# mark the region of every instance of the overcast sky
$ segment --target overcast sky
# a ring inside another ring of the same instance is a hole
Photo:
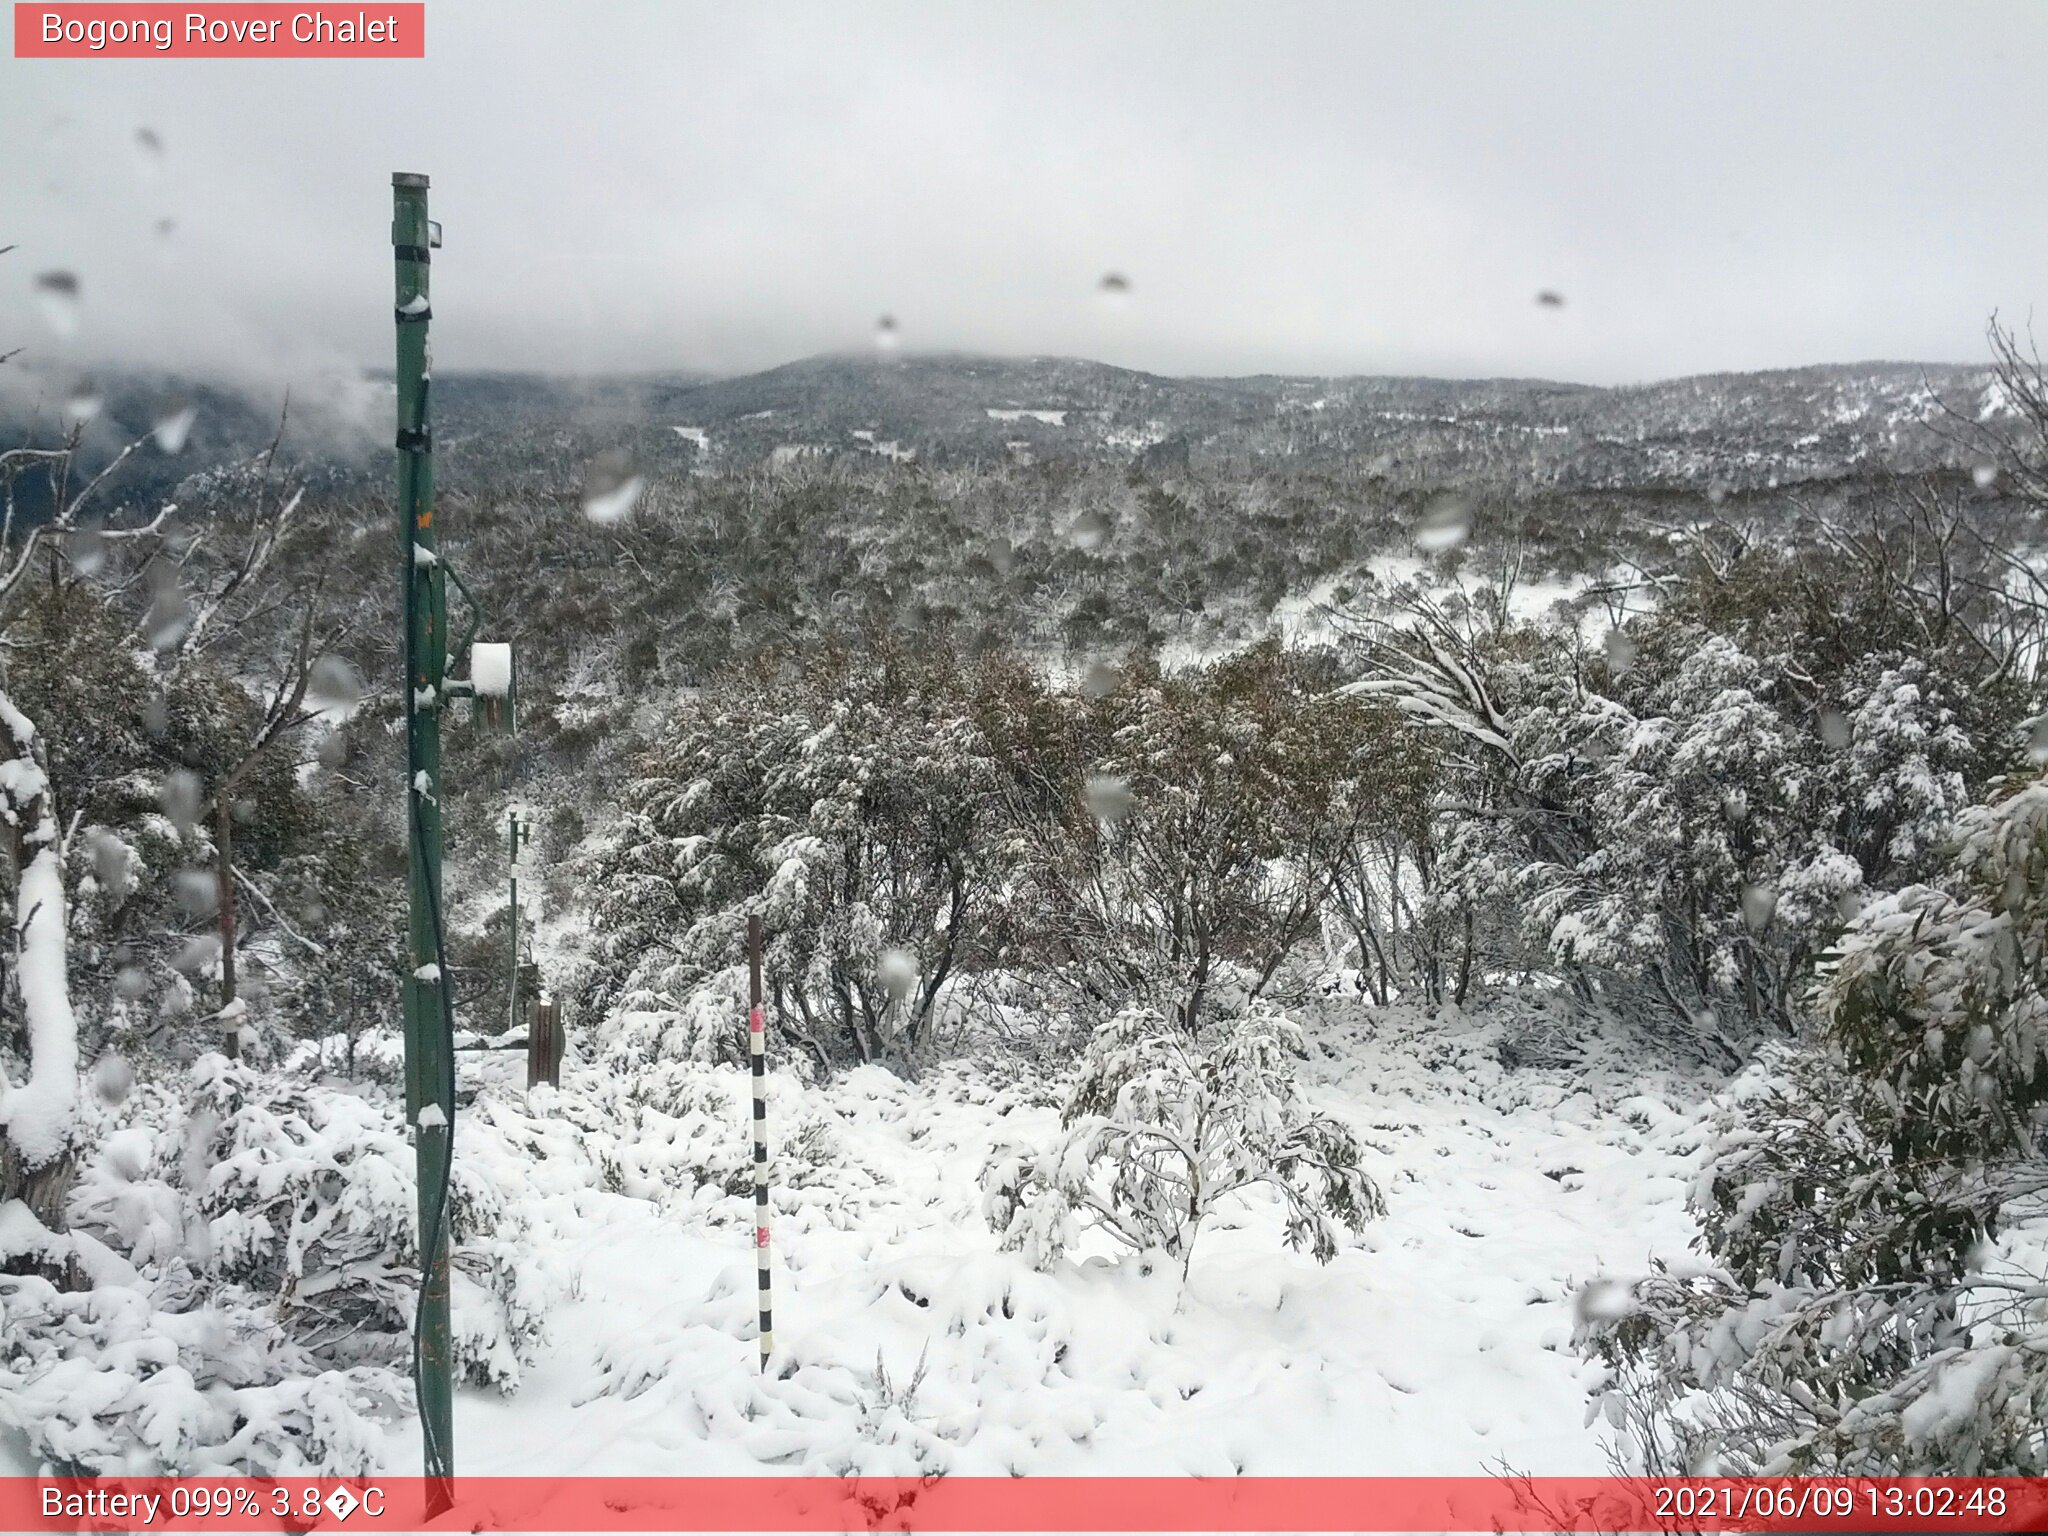
[[[878,315],[894,315],[906,348],[1084,355],[1156,371],[1526,374],[1608,383],[1702,371],[1876,358],[1974,362],[1990,310],[2025,321],[2048,272],[2048,3],[1815,4],[1309,3],[1192,0],[621,3],[429,0],[426,61],[0,60],[0,246],[0,341],[66,367],[113,359],[278,375],[389,360],[389,172],[430,172],[447,241],[432,270],[440,367],[745,370],[870,342]],[[75,335],[57,337],[35,303],[33,277],[75,270],[83,293]],[[1129,276],[1128,302],[1105,304],[1097,285],[1110,270]]]

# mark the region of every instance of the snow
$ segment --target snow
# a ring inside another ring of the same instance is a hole
[[[471,680],[480,697],[503,698],[510,694],[513,677],[512,649],[509,643],[494,643],[478,642],[471,646]]]
[[[708,453],[711,449],[711,441],[706,430],[698,427],[674,426],[670,429],[681,438],[694,444],[700,455]]]
[[[36,754],[34,725],[5,694],[0,694],[0,723],[16,752],[0,763],[0,793],[5,816],[21,846],[36,849],[19,871],[13,924],[17,949],[14,980],[22,1001],[30,1061],[27,1081],[19,1086],[0,1078],[0,1120],[28,1169],[39,1168],[55,1160],[70,1142],[78,1099],[79,1069],[76,1020],[70,1000],[66,933],[67,907],[59,836],[47,776]]]
[[[65,899],[58,852],[53,841],[36,853],[19,877],[15,922],[19,946],[16,973],[28,1026],[31,1060],[28,1082],[19,1086],[9,1085],[0,1101],[0,1119],[28,1166],[37,1168],[55,1159],[67,1146],[77,1101],[78,1072],[76,1024],[69,997],[66,968]]]
[[[1001,408],[985,408],[988,417],[994,421],[1009,422],[1030,419],[1046,425],[1063,427],[1066,423],[1067,409]]]
[[[1420,556],[1394,553],[1375,556],[1363,569],[1384,596],[1405,585],[1435,596],[1456,589],[1472,598],[1497,587],[1500,572],[1480,562],[1470,563],[1449,580],[1438,576],[1430,561]],[[1593,576],[1534,578],[1517,577],[1507,596],[1507,611],[1512,618],[1526,623],[1552,617],[1562,605],[1571,605],[1598,584]],[[1603,606],[1595,603],[1577,617],[1581,631],[1595,637],[1612,622]],[[1653,600],[1651,593],[1630,593],[1630,612],[1647,611]]]
[[[1349,1006],[1312,1048],[1311,1097],[1365,1136],[1390,1211],[1325,1269],[1279,1245],[1277,1209],[1254,1201],[1204,1228],[1184,1293],[1175,1264],[1146,1266],[1087,1236],[1080,1260],[1041,1274],[998,1247],[980,1214],[979,1168],[997,1142],[1052,1137],[1064,1084],[1025,1067],[940,1066],[913,1083],[865,1066],[820,1089],[771,1071],[769,1124],[776,1153],[776,1371],[756,1368],[751,1200],[743,1185],[690,1172],[709,1146],[734,1171],[747,1159],[744,1068],[693,1066],[706,1110],[601,1130],[602,1071],[570,1065],[531,1166],[575,1287],[517,1397],[462,1392],[457,1434],[479,1476],[566,1467],[594,1475],[785,1473],[1484,1474],[1500,1461],[1546,1475],[1605,1472],[1604,1429],[1582,1425],[1592,1368],[1567,1351],[1577,1287],[1606,1273],[1634,1276],[1693,1236],[1682,1199],[1692,1164],[1692,1120],[1667,1104],[1694,1098],[1639,1068],[1508,1072],[1495,1059],[1496,1023]],[[469,1057],[463,1070],[495,1077],[484,1098],[502,1118],[519,1098],[516,1063]],[[617,1138],[610,1188],[572,1152]],[[396,1434],[393,1471],[417,1452]]]

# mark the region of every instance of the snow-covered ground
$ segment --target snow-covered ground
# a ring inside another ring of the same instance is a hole
[[[771,1109],[778,1149],[800,1128],[805,1149],[779,1158],[774,1210],[776,1355],[770,1375],[758,1369],[751,1202],[742,1178],[698,1186],[683,1170],[712,1151],[719,1167],[744,1168],[746,1081],[739,1069],[702,1067],[696,1105],[623,1127],[597,1112],[598,1068],[571,1067],[560,1093],[517,1089],[512,1054],[467,1058],[488,1079],[476,1111],[534,1150],[529,1168],[573,1286],[541,1358],[514,1396],[465,1391],[456,1409],[460,1464],[473,1474],[999,1473],[1481,1474],[1504,1466],[1547,1475],[1605,1471],[1602,1427],[1585,1423],[1589,1367],[1568,1351],[1575,1288],[1598,1273],[1638,1274],[1652,1254],[1682,1252],[1693,1232],[1682,1201],[1701,1086],[1599,1050],[1589,1068],[1507,1070],[1497,1061],[1498,1020],[1344,1006],[1311,1034],[1311,1097],[1364,1136],[1390,1212],[1325,1269],[1280,1246],[1277,1214],[1260,1206],[1203,1231],[1185,1290],[1171,1264],[1152,1271],[1108,1249],[1044,1275],[998,1247],[980,1213],[977,1172],[996,1141],[1045,1139],[1057,1122],[1062,1084],[1022,1064],[953,1064],[909,1082],[870,1066],[819,1089],[775,1073]],[[391,1435],[392,1471],[418,1466],[410,1424]]]

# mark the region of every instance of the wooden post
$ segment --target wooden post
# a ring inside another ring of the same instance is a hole
[[[756,1220],[757,1283],[759,1310],[759,1350],[762,1371],[766,1372],[773,1346],[772,1325],[769,1213],[769,1159],[767,1135],[765,1065],[765,1014],[763,996],[762,925],[759,915],[749,915],[747,930],[750,994],[749,1029]]]
[[[531,1088],[542,1081],[558,1088],[565,1043],[561,1022],[561,1003],[556,999],[540,995],[537,988],[528,999],[527,1086]]]
[[[543,1064],[546,1058],[539,997],[530,994],[526,1001],[526,1019],[528,1031],[527,1054],[527,1087],[532,1088],[543,1078]]]
[[[548,996],[541,999],[537,1012],[542,1023],[541,1032],[544,1042],[542,1068],[545,1079],[551,1087],[559,1087],[560,1070],[565,1048],[561,1004],[558,999]]]

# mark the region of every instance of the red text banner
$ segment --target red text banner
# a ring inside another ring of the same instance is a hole
[[[0,1479],[0,1529],[19,1532],[91,1530],[244,1532],[603,1531],[740,1532],[1553,1532],[2048,1532],[2048,1479],[1291,1478],[955,1477],[924,1479],[761,1478],[457,1478],[451,1486],[453,1507],[429,1503],[430,1485],[420,1478],[148,1479]]]
[[[419,0],[385,3],[352,4],[205,3],[193,5],[100,3],[14,4],[14,50],[16,58],[424,58],[426,6]]]

